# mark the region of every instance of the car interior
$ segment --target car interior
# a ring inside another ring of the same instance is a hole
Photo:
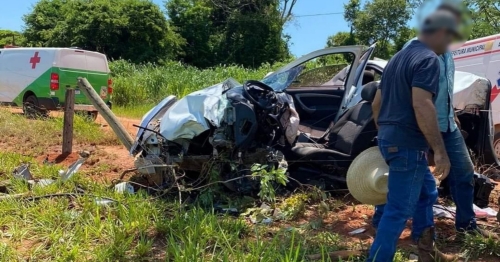
[[[311,141],[307,143],[298,141],[294,147],[283,150],[283,153],[289,165],[289,170],[294,173],[299,182],[304,183],[311,183],[311,172],[318,173],[318,176],[328,176],[342,170],[346,171],[352,161],[360,153],[367,148],[376,145],[376,136],[377,130],[373,118],[371,105],[378,87],[379,83],[375,81],[372,81],[362,87],[361,95],[363,100],[347,110],[332,127],[323,134],[325,142],[324,144]],[[339,175],[330,177],[340,183],[326,183],[332,185],[341,185],[346,182]],[[302,177],[301,174],[307,174]]]
[[[299,130],[301,133],[301,141],[304,141],[304,136],[306,140],[323,141],[326,137],[326,133],[328,133],[333,127],[335,123],[330,119],[334,118],[338,111],[332,111],[330,114],[325,116],[324,119],[326,119],[331,120],[326,128],[324,125],[316,123],[312,123],[309,121],[301,121],[299,128]],[[376,81],[375,76],[375,72],[372,70],[365,70],[363,76],[362,83],[362,87],[369,83]],[[300,111],[299,112],[299,116],[301,116]],[[331,103],[335,103],[332,100]]]

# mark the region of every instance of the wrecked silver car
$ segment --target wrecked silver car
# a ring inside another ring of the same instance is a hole
[[[130,152],[135,158],[136,166],[141,173],[151,175],[160,175],[157,184],[172,183],[172,165],[185,172],[185,178],[198,183],[207,182],[215,170],[219,178],[224,181],[233,180],[224,184],[233,191],[248,192],[259,186],[259,180],[250,178],[237,179],[245,176],[253,164],[258,163],[274,169],[286,159],[287,175],[291,178],[289,185],[312,184],[327,190],[347,189],[346,174],[352,161],[363,151],[377,144],[376,138],[377,132],[372,115],[371,104],[378,86],[378,77],[373,71],[378,68],[382,74],[383,62],[370,60],[375,45],[365,50],[360,45],[319,50],[303,57],[270,74],[261,81],[250,81],[240,84],[232,79],[190,94],[178,101],[173,95],[166,98],[144,116]],[[490,102],[491,83],[487,80],[471,74],[456,72],[455,102],[467,144],[480,164],[495,165],[497,161],[492,149],[492,132]],[[328,64],[328,59],[320,60],[327,62],[309,69],[306,63],[331,55],[343,55],[348,54],[353,58],[350,64],[336,67]]]

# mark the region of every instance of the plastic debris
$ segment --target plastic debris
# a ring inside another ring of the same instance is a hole
[[[45,187],[50,185],[56,182],[56,180],[50,179],[40,179],[35,181],[33,182],[35,183],[31,183],[31,184],[41,187]]]
[[[134,194],[134,188],[130,183],[126,182],[123,182],[116,184],[115,187],[114,186],[115,192],[122,193]]]
[[[96,204],[102,206],[106,206],[112,204],[116,203],[115,202],[109,199],[97,198],[96,197],[95,202]]]
[[[16,179],[22,179],[28,181],[28,180],[32,180],[34,179],[29,169],[29,164],[22,164],[22,165],[14,169],[13,174]]]
[[[349,235],[353,235],[360,234],[366,231],[366,228],[361,228],[354,230],[348,233]]]
[[[443,217],[453,219],[456,213],[456,207],[447,207],[440,205],[434,205],[433,208],[434,216],[439,217]],[[498,212],[491,208],[479,208],[478,206],[474,205],[473,204],[473,209],[477,218],[481,218],[496,217],[498,214]]]

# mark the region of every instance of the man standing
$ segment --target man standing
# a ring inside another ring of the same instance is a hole
[[[497,236],[485,230],[479,229],[476,224],[475,215],[473,210],[474,188],[473,180],[474,174],[473,164],[461,133],[457,126],[458,120],[454,112],[453,103],[453,92],[455,68],[453,58],[451,53],[449,51],[439,56],[440,67],[439,86],[439,90],[435,102],[439,127],[451,165],[450,173],[447,180],[450,191],[457,208],[455,225],[458,232],[477,232],[484,236],[498,238]],[[457,23],[461,23],[461,13],[459,9],[450,4],[443,4],[437,9],[451,12],[455,17]],[[420,235],[423,231],[425,227],[425,221],[421,221],[418,216],[413,219],[412,235]],[[373,218],[373,224],[377,229],[384,210],[384,205],[375,206],[375,214]],[[379,106],[379,101],[374,101],[373,106],[374,114],[378,114]],[[403,48],[407,47],[418,38],[414,38],[407,43]]]
[[[440,10],[430,15],[425,21],[418,39],[410,43],[408,47],[399,52],[391,59],[386,67],[376,98],[380,101],[380,111],[374,112],[379,128],[378,137],[380,150],[389,167],[387,203],[379,223],[375,240],[371,247],[368,261],[388,262],[393,260],[396,249],[396,245],[408,219],[412,217],[420,221],[424,230],[415,236],[419,243],[419,256],[421,261],[433,261],[436,256],[434,249],[434,224],[432,207],[437,198],[437,190],[435,180],[428,167],[427,154],[430,145],[434,152],[435,172],[442,180],[449,174],[450,162],[439,130],[434,102],[439,89],[439,75],[440,67],[438,55],[444,54],[453,40],[458,34],[458,26],[453,15],[449,11]]]

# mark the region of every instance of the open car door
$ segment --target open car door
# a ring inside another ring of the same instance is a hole
[[[295,68],[302,67],[301,73],[295,79],[290,86],[286,87],[286,92],[293,97],[294,103],[301,120],[301,132],[310,133],[307,129],[312,128],[320,132],[326,130],[331,123],[336,120],[347,100],[347,95],[354,84],[357,77],[356,70],[350,70],[358,67],[364,46],[346,46],[344,47],[337,47],[320,50],[313,52],[298,59],[280,69],[272,74],[277,74]]]

